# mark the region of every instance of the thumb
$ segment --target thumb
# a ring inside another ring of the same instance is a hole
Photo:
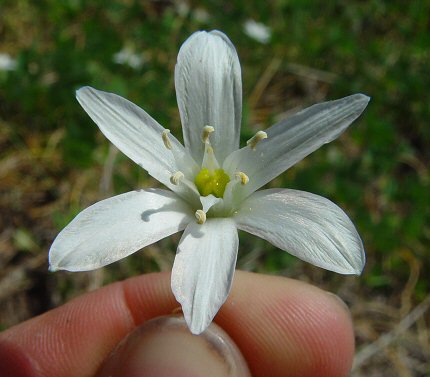
[[[189,331],[183,318],[178,316],[166,316],[156,318],[143,324],[125,337],[107,359],[97,375],[99,377],[198,377],[202,376],[209,377],[247,377],[251,376],[245,361],[239,350],[228,335],[220,327],[213,323],[201,335],[194,335]]]

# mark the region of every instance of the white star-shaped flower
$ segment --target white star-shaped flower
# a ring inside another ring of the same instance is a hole
[[[230,40],[220,31],[194,33],[181,47],[175,70],[175,83],[185,146],[143,110],[120,96],[85,87],[77,91],[78,101],[108,139],[130,158],[169,189],[147,189],[125,193],[99,202],[82,211],[56,238],[50,250],[49,258],[51,270],[85,271],[101,267],[125,257],[144,247],[179,231],[184,231],[177,250],[171,277],[171,287],[192,333],[198,334],[205,330],[226,299],[231,287],[238,251],[238,229],[260,236],[277,247],[317,266],[343,274],[359,274],[364,266],[365,256],[361,240],[353,224],[344,212],[329,200],[310,193],[287,189],[257,190],[325,143],[332,141],[350,125],[364,110],[369,100],[367,96],[358,94],[312,106],[256,134],[245,146],[239,149],[239,140],[242,106],[241,68],[236,51]]]
[[[269,42],[272,33],[270,27],[267,26],[262,23],[256,21],[251,19],[248,19],[244,24],[244,31],[246,35],[247,35],[251,38],[263,44],[267,44]]]

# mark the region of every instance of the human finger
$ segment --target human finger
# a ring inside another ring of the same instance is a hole
[[[232,337],[244,355],[255,376],[266,376],[269,369],[271,376],[326,376],[346,376],[351,364],[354,347],[351,322],[346,310],[333,296],[307,284],[288,279],[247,273],[237,271],[231,295],[215,319]],[[93,376],[108,354],[123,337],[138,325],[152,318],[169,313],[178,305],[171,294],[168,274],[150,274],[111,285],[76,299],[63,306],[0,334],[0,360],[11,376]]]

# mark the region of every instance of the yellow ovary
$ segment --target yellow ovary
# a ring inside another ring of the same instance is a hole
[[[201,196],[207,196],[211,194],[218,198],[222,198],[227,184],[230,180],[230,178],[223,169],[217,169],[211,172],[208,168],[204,168],[196,175],[194,182]]]

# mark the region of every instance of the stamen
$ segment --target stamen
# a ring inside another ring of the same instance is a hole
[[[184,176],[184,175],[181,171],[177,171],[177,172],[173,174],[170,178],[170,182],[175,185],[178,185],[180,181]]]
[[[241,185],[245,185],[249,182],[249,178],[245,173],[241,172],[237,172],[236,174],[235,172],[235,178],[236,178],[240,181]]]
[[[200,209],[195,212],[195,216],[198,224],[204,224],[206,220],[206,213],[202,210]]]
[[[166,148],[170,150],[172,149],[172,146],[168,136],[170,132],[170,130],[169,129],[165,129],[162,133],[162,139]]]
[[[202,136],[202,140],[205,144],[209,142],[209,136],[213,131],[214,133],[214,127],[207,125],[203,127]]]
[[[252,138],[247,141],[247,145],[251,147],[252,150],[255,150],[256,148],[257,143],[261,141],[262,140],[267,138],[267,133],[263,131],[258,131]]]
[[[212,147],[208,141],[206,144],[205,142],[205,152],[203,157],[202,166],[212,171],[217,169],[219,168],[219,164],[214,153],[214,151]]]

